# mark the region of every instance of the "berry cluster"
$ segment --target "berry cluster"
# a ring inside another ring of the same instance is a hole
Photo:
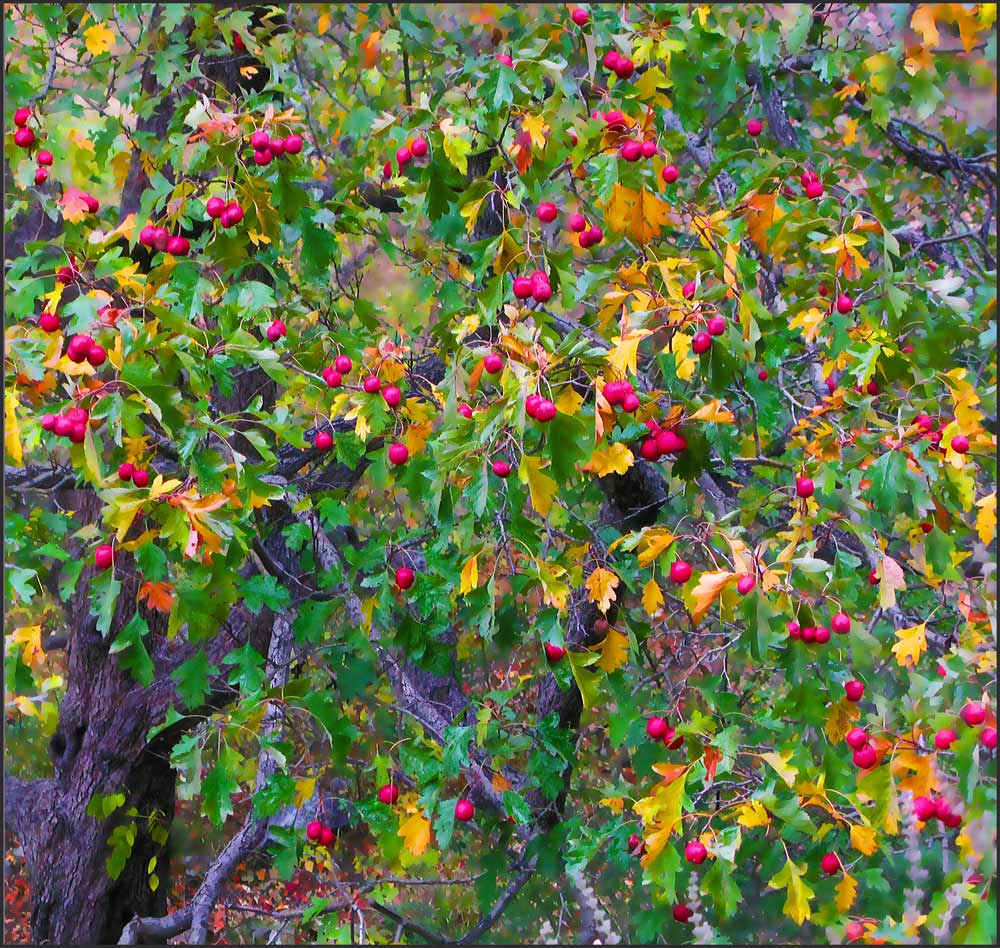
[[[522,300],[533,298],[536,302],[543,303],[548,301],[552,296],[552,289],[547,274],[539,270],[528,276],[516,276],[513,281],[513,291],[516,298]]]
[[[257,166],[266,166],[276,157],[280,157],[286,154],[293,155],[300,153],[303,146],[303,138],[296,134],[291,134],[284,138],[274,138],[269,136],[267,132],[259,130],[250,135],[250,144],[254,150],[253,160]]]

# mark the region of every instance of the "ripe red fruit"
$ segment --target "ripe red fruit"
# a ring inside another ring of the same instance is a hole
[[[455,819],[462,822],[466,822],[472,820],[475,814],[475,809],[474,804],[469,800],[463,799],[456,801],[455,810]]]
[[[426,156],[429,148],[427,140],[423,136],[416,138],[410,146],[410,149],[412,156],[418,158]]]
[[[603,118],[608,127],[614,129],[624,129],[626,126],[626,119],[623,113],[617,110],[613,110],[604,114]],[[616,56],[616,63],[620,57],[617,52],[611,52],[608,56]],[[607,65],[607,55],[604,62]]]
[[[831,634],[829,629],[825,626],[817,626],[814,630],[814,641],[818,644],[825,644],[830,641]]]
[[[587,230],[579,234],[578,243],[581,249],[589,249],[594,243],[592,236],[589,230]]]
[[[186,237],[178,236],[173,236],[168,239],[166,250],[172,255],[179,257],[186,256],[190,250],[190,244]]]
[[[271,161],[273,156],[269,148],[263,148],[265,149],[255,150],[253,158],[254,162],[259,166],[267,166]]]
[[[641,143],[641,154],[643,158],[652,158],[657,152],[657,146],[655,142],[647,139]]]
[[[857,702],[861,700],[864,694],[865,689],[863,683],[857,680],[851,680],[845,683],[845,693],[848,700],[852,702]]]
[[[877,574],[877,568],[873,567],[870,571],[869,576],[869,583],[874,586],[875,585],[879,585],[880,580]]]
[[[934,737],[934,745],[939,750],[948,750],[953,743],[957,740],[957,735],[951,730],[946,728],[938,731]]]
[[[585,231],[587,227],[585,217],[581,214],[575,213],[570,215],[567,221],[567,226],[571,231],[579,233]]]
[[[266,336],[269,341],[273,343],[286,336],[287,330],[283,321],[279,319],[271,322],[266,331]]]
[[[124,462],[119,466],[118,473],[119,478],[124,481],[130,481],[135,470],[135,468],[133,464],[129,462]]]
[[[403,146],[396,150],[395,157],[400,170],[401,169],[412,160],[412,154],[409,148],[405,146]]]
[[[88,335],[77,334],[72,337],[68,344],[66,354],[70,361],[78,364],[84,362],[94,341]]]
[[[831,627],[833,631],[839,634],[845,634],[849,632],[851,625],[851,621],[849,616],[843,612],[839,612],[831,618]]]
[[[625,80],[631,77],[635,71],[635,67],[632,60],[621,55],[613,69],[619,79]]]
[[[26,125],[30,118],[31,114],[31,110],[26,107],[21,107],[16,110],[13,117],[14,124],[18,127],[22,127]]]
[[[675,182],[679,179],[679,171],[676,166],[671,164],[666,166],[662,169],[661,174],[662,180],[667,184],[671,184]]]
[[[74,266],[70,265],[61,267],[57,272],[57,282],[63,285],[68,285],[72,283],[77,279],[79,272]]]
[[[398,466],[405,464],[409,457],[409,452],[406,445],[398,442],[391,444],[388,450],[388,458],[391,464]]]
[[[852,758],[855,765],[860,769],[865,770],[869,769],[875,765],[877,758],[875,749],[872,745],[868,744],[855,751]]]
[[[378,798],[379,802],[390,805],[394,805],[398,801],[400,793],[399,787],[394,784],[386,784],[381,787],[378,792]]]
[[[459,414],[468,419],[472,419],[473,413],[472,408],[467,404],[460,404],[457,410]]]
[[[712,342],[711,336],[705,332],[699,332],[694,337],[691,344],[692,350],[697,354],[703,354],[711,348]]]
[[[644,842],[638,834],[634,833],[628,837],[626,849],[629,853],[635,855],[641,854],[644,850]]]
[[[39,318],[39,325],[42,330],[49,333],[57,331],[60,327],[60,322],[57,315],[49,312],[43,312]]]
[[[501,478],[506,478],[509,476],[511,469],[510,464],[505,460],[499,459],[493,462],[492,470],[495,475]]]
[[[45,167],[53,165],[54,158],[53,154],[47,150],[40,150],[36,157],[37,165]]]
[[[977,726],[985,721],[986,717],[986,709],[982,704],[975,702],[969,702],[962,710],[960,716],[965,723],[970,726]]]
[[[409,567],[404,566],[396,569],[394,574],[396,586],[401,590],[408,590],[414,584],[415,578],[415,573],[413,569]]]
[[[922,413],[914,418],[914,423],[921,431],[930,432],[934,430],[934,421],[929,415]]]
[[[635,140],[630,139],[622,144],[620,151],[621,156],[627,161],[632,162],[638,161],[641,156],[641,143]]]
[[[552,290],[550,285],[546,279],[534,279],[531,281],[532,295],[537,302],[546,302],[552,297]]]
[[[687,923],[693,915],[693,911],[687,906],[683,904],[678,904],[673,906],[672,913],[674,920],[680,923]]]
[[[859,727],[854,727],[845,735],[845,741],[852,750],[858,750],[866,746],[868,740],[868,736],[865,730]]]
[[[537,418],[537,410],[543,399],[541,395],[535,393],[528,396],[525,401],[525,410],[528,417]]]
[[[323,377],[328,387],[333,388],[339,387],[343,383],[343,378],[341,374],[331,367],[327,367],[323,372]]]
[[[141,229],[139,237],[140,243],[148,247],[153,247],[155,244],[157,233],[157,229],[151,225],[147,225]]]
[[[316,432],[314,443],[317,450],[324,451],[328,451],[333,445],[334,438],[329,432],[323,431]]]
[[[602,61],[604,67],[609,70],[613,71],[621,58],[621,54],[616,50],[612,49],[606,53]]]
[[[749,135],[753,137],[759,136],[762,132],[763,128],[762,122],[758,119],[752,119],[748,121],[746,128]]]
[[[880,393],[880,389],[877,383],[873,379],[867,383],[866,388],[867,394],[874,397]]]
[[[497,374],[503,369],[503,358],[499,353],[491,352],[484,358],[484,370],[490,374]]]
[[[690,299],[694,297],[696,290],[696,285],[695,281],[687,281],[682,288],[682,295],[684,299]]]
[[[790,621],[785,625],[790,638],[797,639],[801,637],[801,629],[800,624],[794,621]]]
[[[284,140],[284,150],[286,154],[299,154],[303,146],[303,138],[297,134],[289,134]]]
[[[42,416],[40,423],[43,430],[51,432],[55,429],[57,419],[55,415],[49,413]]]
[[[997,732],[995,727],[985,727],[981,733],[980,738],[982,745],[988,749],[995,749],[997,745]]]
[[[334,843],[335,837],[334,831],[329,827],[324,826],[321,829],[319,840],[320,845],[327,847]]]
[[[654,716],[648,719],[646,726],[646,732],[649,737],[656,741],[661,741],[666,734],[668,729],[668,725],[666,720],[658,716]]]
[[[545,643],[544,648],[547,660],[550,662],[558,662],[566,655],[566,649],[558,644],[550,643]]]
[[[253,133],[250,138],[250,145],[256,150],[262,150],[268,147],[270,142],[270,137],[267,132],[260,130]]]
[[[213,219],[219,219],[226,208],[226,204],[225,200],[217,196],[213,196],[207,200],[205,207],[207,215]]]
[[[836,301],[836,308],[839,313],[846,314],[852,310],[853,306],[853,300],[848,294],[841,294]]]
[[[96,368],[102,365],[107,360],[107,353],[104,347],[94,342],[90,347],[86,357],[90,365]]]
[[[660,458],[661,454],[656,438],[651,437],[644,440],[641,445],[640,450],[640,454],[645,460],[652,461],[656,461]]]
[[[817,199],[823,196],[824,192],[824,187],[822,183],[818,181],[813,181],[805,186],[805,193],[808,198],[813,199]]]
[[[500,63],[505,66],[513,68],[514,64],[513,60],[509,55],[503,53],[496,55],[496,61]]]
[[[675,737],[676,733],[675,728],[671,727],[668,727],[664,735],[663,740],[664,745],[669,749],[677,749],[684,745],[684,737]]]
[[[336,357],[334,364],[335,370],[343,375],[349,374],[353,367],[352,359],[345,355],[340,355]]]
[[[395,409],[402,403],[403,398],[401,390],[396,385],[389,385],[383,390],[382,395],[387,407]]]
[[[707,858],[707,848],[698,840],[691,840],[685,847],[684,855],[687,861],[693,864],[701,864]]]
[[[322,824],[318,821],[314,820],[309,823],[306,828],[306,835],[309,840],[316,841],[320,838],[322,828]]]
[[[714,316],[709,319],[706,326],[707,332],[712,336],[720,336],[725,333],[726,326],[725,319],[721,316]]]
[[[622,401],[622,406],[624,412],[633,413],[640,407],[641,403],[634,391],[627,391]]]
[[[750,575],[741,575],[737,581],[737,590],[741,595],[745,595],[754,589],[756,582],[754,577]]]
[[[810,643],[814,643],[816,639],[816,628],[811,626],[806,626],[801,629],[800,637],[803,642]]]
[[[272,138],[269,142],[268,146],[274,156],[279,157],[284,154],[284,139],[278,138]]]
[[[24,127],[19,127],[14,134],[14,142],[18,147],[25,148],[29,148],[35,143],[35,134],[30,128]]]
[[[370,375],[363,380],[363,390],[369,394],[374,394],[379,392],[381,388],[381,380],[376,375]]]
[[[678,454],[686,448],[686,440],[672,429],[666,430],[662,430],[656,435],[657,446],[662,454]]]
[[[963,455],[968,452],[970,445],[969,439],[964,435],[955,435],[951,441],[951,449],[957,453]]]
[[[828,875],[834,875],[840,870],[841,864],[838,856],[832,852],[827,852],[822,858],[820,863],[822,871]]]
[[[223,227],[227,228],[235,226],[243,220],[244,214],[243,210],[237,202],[230,202],[227,206],[220,218],[220,222]]]
[[[851,921],[845,928],[845,939],[849,942],[853,942],[861,939],[864,935],[865,930],[862,924],[857,921]]]
[[[537,407],[534,418],[541,422],[548,422],[555,418],[557,411],[556,405],[549,399],[542,398]]]
[[[674,583],[679,585],[685,583],[691,578],[692,572],[692,568],[690,564],[683,560],[675,560],[670,567],[670,578]]]
[[[588,241],[588,245],[595,245],[601,243],[603,240],[604,234],[602,228],[597,225],[592,225],[586,233]],[[584,235],[581,233],[581,242]]]
[[[34,174],[34,182],[37,187],[45,183],[48,179],[48,172],[43,168],[37,168]]]
[[[580,7],[576,7],[571,12],[571,18],[575,24],[582,27],[589,21],[589,15],[588,11]]]
[[[81,407],[73,407],[66,412],[66,416],[72,423],[87,423],[89,419],[89,413]]]
[[[558,209],[555,204],[548,202],[542,202],[537,206],[536,215],[539,220],[544,223],[549,223],[555,220],[558,215]]]
[[[521,299],[528,299],[532,294],[532,282],[530,278],[524,276],[514,277],[513,286],[513,291],[516,298]]]
[[[769,376],[766,369],[762,369],[758,371],[757,376],[760,381],[767,381]]]
[[[920,796],[913,799],[913,806],[914,812],[918,820],[922,822],[926,822],[937,817],[936,803],[933,800],[925,796]]]
[[[805,170],[800,177],[800,182],[803,188],[807,187],[811,183],[819,181],[818,175],[813,170]]]
[[[149,484],[149,472],[145,470],[136,469],[133,471],[132,478],[133,484],[137,487],[144,488]]]
[[[813,496],[814,492],[814,484],[812,479],[807,477],[798,477],[796,480],[796,492],[797,496],[804,499]]]
[[[104,544],[99,546],[95,549],[94,558],[95,564],[99,570],[104,570],[110,567],[114,560],[114,551],[111,545]]]

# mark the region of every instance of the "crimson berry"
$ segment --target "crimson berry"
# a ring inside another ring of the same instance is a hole
[[[951,441],[951,447],[956,453],[964,455],[968,452],[970,445],[969,439],[964,435],[955,435]]]
[[[284,139],[278,138],[271,138],[268,144],[269,149],[275,157],[281,157],[284,153]]]
[[[315,436],[315,449],[322,451],[328,451],[333,446],[334,440],[332,434],[326,431],[318,431]]]
[[[56,332],[60,327],[60,321],[56,314],[48,312],[43,312],[39,318],[39,325],[42,330],[48,333]]]
[[[378,376],[370,375],[363,380],[363,390],[369,394],[374,394],[379,392],[381,388],[381,381]]]
[[[418,158],[426,156],[429,148],[427,140],[423,137],[418,137],[413,142],[410,148],[412,156]]]
[[[457,410],[459,414],[468,419],[472,419],[473,413],[472,408],[467,404],[460,404]]]
[[[936,805],[933,800],[925,796],[920,796],[913,799],[913,807],[914,813],[919,821],[926,822],[937,817],[937,813]]]
[[[576,7],[571,12],[571,18],[575,24],[582,27],[589,21],[589,15],[588,11],[580,7]]]
[[[985,727],[981,733],[980,738],[982,745],[988,749],[995,749],[997,745],[997,732],[995,727]]]
[[[741,575],[737,581],[737,590],[741,595],[745,595],[754,589],[756,582],[754,577],[750,575]]]
[[[621,156],[627,161],[634,162],[640,159],[641,155],[641,142],[630,139],[622,144],[620,151]]]
[[[788,632],[790,638],[795,639],[800,639],[802,630],[798,622],[791,621],[786,624],[786,629]]]
[[[507,54],[501,53],[496,56],[496,61],[507,67],[513,68],[514,64],[513,59]]]
[[[383,390],[382,395],[387,407],[395,409],[402,403],[403,398],[401,390],[396,385],[389,385]]]
[[[415,574],[413,569],[409,567],[404,566],[395,569],[395,582],[397,587],[401,590],[407,590],[413,586],[415,579]]]
[[[297,134],[289,134],[284,140],[284,150],[286,154],[297,154],[301,152],[303,145],[303,138]]]
[[[796,480],[796,492],[798,497],[805,499],[814,495],[814,483],[812,479],[807,477],[798,477]]]
[[[272,161],[272,153],[268,147],[263,149],[255,150],[253,158],[254,162],[259,166],[266,166]]]
[[[40,150],[36,157],[37,164],[40,166],[50,166],[53,164],[54,158],[53,154],[47,150]]]
[[[767,381],[769,376],[766,369],[762,369],[758,371],[757,376],[760,381]]]
[[[864,770],[869,769],[875,765],[877,758],[875,748],[869,744],[855,751],[852,758],[854,763],[859,769]]]
[[[549,223],[555,220],[558,215],[558,210],[555,204],[548,202],[542,202],[537,206],[536,213],[537,218],[543,223]]]
[[[495,475],[501,478],[506,478],[509,476],[511,469],[510,465],[506,460],[498,459],[493,462],[492,466],[492,470]]]
[[[404,145],[397,150],[395,155],[397,164],[401,169],[412,160],[412,154],[409,148]]]
[[[957,740],[957,735],[951,730],[946,728],[938,731],[934,737],[934,745],[939,750],[948,750],[953,743]]]
[[[48,179],[48,172],[43,168],[37,168],[34,174],[34,182],[37,187],[45,183]]]
[[[977,726],[985,721],[986,717],[986,709],[982,704],[975,702],[969,702],[962,710],[960,715],[963,721],[970,726]]]
[[[528,299],[532,294],[532,282],[530,278],[522,276],[514,277],[513,286],[513,290],[514,294],[517,299]]]
[[[832,852],[828,852],[822,857],[820,865],[823,872],[828,875],[834,875],[840,870],[841,864],[838,856]]]
[[[714,316],[709,319],[706,326],[707,332],[712,336],[721,336],[725,331],[726,326],[725,319],[721,316]]]
[[[57,419],[55,415],[49,413],[42,416],[40,423],[43,430],[51,432],[55,428]]]
[[[707,850],[703,843],[698,840],[691,840],[685,847],[684,855],[687,861],[693,864],[701,864],[707,858]]]
[[[846,294],[841,294],[836,301],[836,307],[838,312],[842,314],[848,314],[852,309],[854,304],[852,298]]]
[[[391,464],[398,466],[405,464],[409,457],[409,452],[406,445],[398,442],[391,444],[388,450],[388,458]]]
[[[543,398],[538,404],[535,416],[536,420],[543,422],[548,422],[555,418],[557,413],[556,405],[551,400]]]
[[[747,131],[750,136],[755,137],[759,136],[762,132],[763,128],[762,122],[758,119],[752,119],[747,122]]]
[[[322,824],[318,821],[314,820],[309,823],[306,828],[306,835],[309,840],[316,841],[320,838],[322,828]]]
[[[691,564],[683,560],[675,560],[670,567],[670,579],[676,584],[680,585],[685,583],[691,578],[692,572],[692,568]]]
[[[687,281],[682,288],[682,295],[684,299],[690,299],[694,297],[696,290],[696,285],[695,281]]]
[[[825,626],[817,626],[814,630],[814,641],[818,644],[825,644],[830,641],[831,634],[829,629]]]
[[[675,454],[683,451],[686,446],[686,441],[672,429],[668,429],[659,431],[656,437],[657,445],[661,454]]]
[[[107,353],[104,347],[96,343],[91,345],[86,358],[90,365],[96,368],[102,365],[107,360]]]
[[[667,732],[668,728],[667,721],[661,717],[653,716],[647,720],[646,729],[647,734],[652,740],[661,741]]]
[[[868,744],[868,736],[865,730],[859,727],[854,727],[845,735],[845,741],[852,750],[859,750]]]
[[[29,148],[35,143],[35,134],[30,128],[24,127],[19,127],[14,134],[14,142],[18,147],[25,148]]]
[[[386,784],[381,787],[378,792],[378,798],[379,802],[390,805],[394,805],[398,801],[400,793],[399,787],[394,784]]]
[[[144,488],[148,485],[150,476],[148,471],[137,469],[133,473],[132,478],[133,484],[137,487]]]
[[[805,186],[805,193],[808,198],[813,199],[817,199],[823,196],[824,192],[824,187],[822,183],[818,181],[813,181]]]
[[[532,280],[532,295],[537,302],[546,302],[552,297],[552,290],[550,284],[545,280]]]
[[[861,700],[864,694],[865,689],[863,683],[857,680],[850,680],[844,684],[847,699],[852,702],[857,702]]]
[[[26,107],[21,107],[16,110],[13,117],[14,124],[19,127],[25,126],[31,117],[31,110]]]
[[[353,367],[352,359],[345,355],[340,355],[335,358],[334,366],[337,372],[346,375],[350,373]]]
[[[566,655],[566,649],[562,646],[552,643],[545,643],[544,648],[547,659],[550,662],[558,662]]]
[[[672,907],[672,915],[675,921],[684,924],[689,922],[693,915],[693,911],[687,906],[683,904],[678,904]]]
[[[640,454],[645,460],[652,461],[656,461],[660,458],[661,454],[656,438],[651,437],[644,440],[641,445],[640,450]]]
[[[535,393],[528,396],[525,401],[525,410],[527,415],[533,418],[537,418],[537,410],[543,399],[541,395]],[[470,411],[470,418],[471,416],[471,409]]]
[[[667,184],[675,183],[679,178],[679,171],[675,165],[669,164],[664,167],[661,172],[662,180]]]
[[[585,218],[582,214],[576,213],[570,215],[567,221],[568,230],[579,233],[586,230],[587,226]]]
[[[699,332],[694,337],[691,344],[692,350],[697,354],[703,354],[711,348],[712,344],[712,338],[707,332]]]
[[[474,804],[469,800],[465,799],[461,799],[456,802],[454,815],[456,820],[462,822],[466,822],[473,819],[475,812]]]
[[[118,473],[119,478],[124,481],[130,481],[135,470],[135,468],[133,464],[129,462],[124,462],[119,466]]]
[[[270,142],[270,137],[267,132],[260,130],[253,133],[250,138],[250,145],[256,150],[262,150],[268,147]]]
[[[877,568],[873,567],[870,571],[869,576],[869,583],[874,586],[875,585],[879,585],[880,580],[877,574]]]
[[[626,57],[620,56],[616,65],[613,70],[616,74],[618,78],[624,80],[629,78],[633,75],[635,68],[633,61]]]
[[[279,319],[271,322],[266,331],[266,336],[269,341],[273,343],[286,336],[287,329],[283,321]]]
[[[226,208],[226,203],[224,199],[217,196],[213,196],[208,199],[205,206],[206,212],[209,217],[213,219],[219,219]]]
[[[503,369],[503,358],[499,353],[491,352],[484,358],[484,370],[490,374],[497,374]]]
[[[343,381],[342,375],[335,370],[329,367],[324,370],[323,377],[328,387],[333,388],[339,387]]]
[[[641,144],[641,154],[643,158],[652,158],[657,152],[657,146],[655,142],[651,140],[644,140]]]
[[[105,570],[111,566],[114,560],[114,551],[111,545],[104,544],[99,546],[95,549],[94,558],[95,564],[99,570]]]
[[[319,840],[320,845],[327,847],[334,843],[335,837],[334,831],[329,827],[324,826],[321,830]]]

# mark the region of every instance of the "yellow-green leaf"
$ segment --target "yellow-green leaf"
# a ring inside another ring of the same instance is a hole
[[[763,805],[759,801],[753,800],[739,806],[737,822],[746,828],[755,828],[761,826],[766,826],[770,824],[770,817]]]
[[[445,119],[439,124],[444,136],[443,143],[444,151],[449,160],[458,171],[463,175],[467,173],[468,157],[472,149],[471,141],[461,137],[470,130],[464,126],[457,126],[450,117]]]
[[[856,880],[845,871],[842,877],[835,888],[836,895],[835,904],[838,911],[844,913],[848,911],[854,903],[856,898],[858,886]]]
[[[809,901],[816,893],[802,880],[807,869],[804,863],[801,867],[787,858],[785,866],[774,876],[770,879],[768,885],[776,889],[786,889],[786,899],[783,910],[786,915],[800,925],[811,917],[811,909]]]
[[[5,451],[15,466],[23,466],[23,450],[20,438],[19,424],[16,411],[18,403],[17,395],[12,389],[5,392],[4,429],[4,437]]]
[[[859,824],[853,824],[850,830],[850,841],[853,848],[867,856],[872,855],[877,849],[876,837],[877,835],[876,830],[872,827]]]
[[[629,652],[629,640],[627,636],[611,628],[600,646],[601,655],[596,664],[597,667],[610,674],[627,663]]]
[[[468,558],[462,569],[460,581],[460,593],[465,594],[475,589],[478,584],[478,553]]]
[[[892,651],[896,656],[898,664],[902,667],[915,667],[927,646],[926,635],[926,622],[913,626],[897,630],[895,634],[899,641],[892,646]]]
[[[622,442],[611,444],[603,444],[596,448],[587,464],[581,469],[595,473],[601,478],[613,473],[621,475],[626,473],[634,463],[634,456],[629,448]]]
[[[637,357],[638,347],[642,340],[652,334],[652,330],[644,329],[635,329],[618,336],[611,340],[613,348],[607,357],[608,364],[614,368],[621,375],[628,373],[636,374],[637,368]]]
[[[795,780],[798,772],[796,767],[787,764],[792,755],[792,751],[785,751],[780,754],[773,752],[766,753],[761,756],[778,774],[785,783],[790,787],[794,786]]]
[[[524,455],[518,467],[519,477],[522,483],[526,483],[529,488],[532,505],[541,516],[546,517],[551,507],[552,501],[558,489],[556,481],[543,472],[542,467],[545,462],[539,457]]]
[[[615,591],[620,582],[619,577],[613,572],[598,566],[588,577],[585,584],[589,594],[590,601],[597,603],[600,610],[605,613],[616,599]]]
[[[654,616],[664,604],[664,599],[661,591],[655,579],[651,578],[645,585],[643,589],[642,600],[643,606],[645,610],[650,616]]]
[[[546,133],[549,128],[541,115],[525,115],[522,119],[522,129],[527,132],[531,140],[533,146],[540,148],[544,148],[546,140]]]
[[[95,57],[109,51],[115,39],[115,35],[104,23],[98,23],[86,29],[84,33],[86,48]]]

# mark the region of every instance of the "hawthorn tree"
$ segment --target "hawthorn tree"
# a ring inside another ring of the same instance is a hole
[[[8,4],[5,8],[5,279],[6,719],[5,818],[30,872],[34,942],[206,942],[252,914],[258,937],[329,941],[829,941],[986,943],[995,939],[996,295],[995,4],[384,5]],[[211,827],[193,886],[175,885],[174,815]],[[278,896],[246,907],[226,896],[240,878]]]

